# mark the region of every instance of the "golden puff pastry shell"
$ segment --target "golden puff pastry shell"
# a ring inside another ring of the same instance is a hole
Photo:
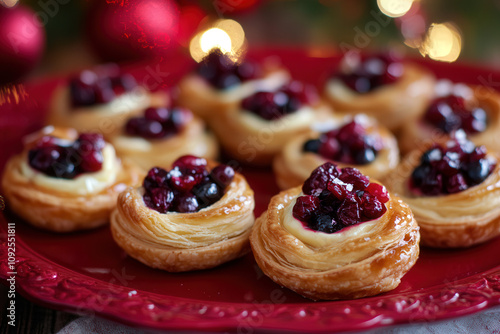
[[[113,237],[117,244],[132,257],[151,267],[173,272],[178,272],[210,268],[242,256],[250,251],[248,238],[254,221],[253,211],[254,207],[253,192],[242,175],[236,173],[235,178],[219,201],[206,208],[194,213],[182,213],[170,212],[166,214],[161,214],[145,206],[142,196],[142,188],[129,188],[119,196],[117,208],[113,213],[111,219],[111,229]]]
[[[497,165],[488,178],[478,185],[469,188],[459,193],[436,196],[417,196],[411,193],[408,186],[408,181],[413,170],[418,164],[421,151],[415,151],[407,155],[391,178],[387,178],[385,183],[389,190],[401,197],[411,208],[420,227],[422,239],[422,245],[441,248],[468,247],[492,239],[500,234],[500,174],[499,157],[495,154]]]
[[[56,88],[53,94],[50,113],[47,120],[47,124],[64,127],[70,127],[82,132],[94,132],[101,133],[108,140],[119,134],[129,118],[139,115],[147,108],[151,106],[163,106],[168,104],[169,100],[167,94],[160,92],[151,93],[140,87],[130,92],[121,95],[109,103],[86,107],[73,108],[71,105],[69,87],[62,85]]]
[[[488,123],[484,132],[469,135],[468,138],[477,145],[484,145],[496,152],[500,152],[500,94],[490,88],[478,86],[470,86],[472,104],[476,104],[485,110],[488,116]],[[418,149],[431,143],[443,140],[449,136],[438,129],[425,123],[421,118],[412,121],[405,124],[399,136],[399,145],[402,153],[406,154],[415,149]]]
[[[179,91],[178,104],[191,110],[198,116],[205,120],[217,117],[226,112],[237,108],[242,100],[258,91],[267,90],[273,90],[278,88],[284,84],[289,80],[289,76],[288,72],[282,69],[273,66],[264,69],[265,73],[263,77],[244,82],[240,85],[224,90],[220,90],[213,87],[204,79],[198,75],[194,74],[188,74],[179,84]]]
[[[3,190],[9,206],[20,216],[33,225],[40,228],[57,232],[69,232],[94,228],[108,223],[111,212],[115,207],[118,194],[128,186],[138,184],[142,175],[142,171],[134,165],[123,163],[114,183],[100,192],[86,195],[74,194],[38,186],[22,174],[21,165],[25,161],[26,154],[21,154],[9,160],[5,169],[2,181]]]
[[[269,121],[263,119],[247,111],[241,110],[234,110],[208,121],[210,126],[216,135],[225,151],[238,160],[246,164],[257,165],[270,165],[274,157],[280,153],[285,144],[297,136],[310,132],[313,125],[319,123],[330,120],[335,116],[326,105],[320,104],[313,107],[309,106],[303,107],[295,112],[287,115],[277,120]]]
[[[122,134],[111,139],[111,142],[114,146],[119,156],[132,161],[146,171],[155,166],[160,166],[169,167],[179,157],[185,155],[193,155],[211,159],[217,158],[218,154],[218,145],[213,135],[205,131],[204,124],[200,119],[195,117],[176,135],[164,139],[148,140],[138,137],[132,137]]]
[[[300,191],[299,187],[284,191],[272,198],[267,211],[257,219],[250,238],[252,248],[256,261],[265,274],[278,284],[285,286],[304,296],[315,300],[320,299],[334,300],[359,298],[373,295],[394,289],[400,282],[402,276],[413,266],[419,255],[419,229],[408,206],[395,196],[386,204],[388,209],[384,215],[375,221],[368,234],[364,233],[319,248],[308,245],[290,233],[283,225],[283,221],[287,206],[293,204]]]
[[[363,113],[376,118],[382,124],[392,131],[399,129],[407,120],[414,118],[421,114],[429,101],[433,97],[435,81],[434,76],[426,69],[414,64],[404,63],[404,72],[400,79],[395,83],[381,87],[367,93],[359,94],[351,90],[340,81],[335,79],[331,79],[326,82],[324,96],[337,112],[356,113]]]
[[[281,189],[286,189],[300,185],[306,180],[314,169],[328,161],[328,160],[315,153],[303,151],[303,145],[307,140],[318,138],[321,133],[315,132],[311,132],[292,139],[286,144],[280,154],[273,159],[273,169],[276,176],[276,182]],[[396,139],[393,134],[384,127],[377,125],[373,119],[368,124],[367,129],[368,133],[378,133],[382,140],[384,148],[378,153],[376,158],[372,163],[365,165],[351,165],[359,170],[365,175],[372,177],[376,179],[381,179],[395,168],[399,162],[399,151]],[[350,166],[339,162],[334,162],[341,168]]]

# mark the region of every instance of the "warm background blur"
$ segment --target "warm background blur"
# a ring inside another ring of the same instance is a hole
[[[167,57],[173,48],[182,47],[188,50],[191,41],[191,54],[196,60],[215,44],[236,54],[249,46],[272,45],[293,45],[320,51],[326,46],[332,53],[358,49],[395,48],[416,57],[424,56],[440,61],[462,61],[500,68],[500,44],[498,40],[500,28],[500,1],[440,0],[202,0],[29,0],[0,0],[0,83],[17,79],[66,72],[104,61],[132,61],[153,57]],[[215,21],[228,18],[235,21]]]

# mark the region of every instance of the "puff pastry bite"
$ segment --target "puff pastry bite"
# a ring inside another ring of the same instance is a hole
[[[297,187],[284,191],[272,198],[267,211],[257,219],[250,238],[252,249],[257,263],[264,273],[277,283],[311,299],[325,299],[329,300],[359,298],[373,295],[394,289],[400,282],[402,276],[413,266],[419,255],[419,228],[408,206],[398,197],[388,194],[385,187],[375,181],[371,181],[357,170],[350,167],[340,169],[334,164],[327,162],[316,169],[301,187]]]
[[[435,99],[428,104],[425,112],[413,121],[406,123],[399,137],[400,148],[403,154],[447,137],[454,131],[462,129],[466,132],[470,140],[478,145],[485,145],[497,152],[500,152],[500,142],[497,137],[500,130],[500,96],[497,92],[490,88],[478,86],[470,86],[462,84],[455,84],[446,80],[441,80],[436,86]]]
[[[270,165],[273,159],[282,149],[286,143],[297,136],[308,132],[314,124],[328,121],[335,117],[331,110],[319,100],[316,90],[311,86],[298,81],[292,81],[274,91],[258,92],[243,100],[238,108],[231,110],[216,117],[211,118],[208,122],[225,151],[238,160],[246,164],[261,165]]]
[[[357,113],[363,113],[376,118],[382,124],[392,131],[398,130],[403,125],[405,121],[421,114],[427,103],[432,98],[435,79],[433,75],[424,68],[408,62],[403,62],[394,54],[383,54],[362,56],[354,52],[348,52],[342,61],[339,69],[332,77],[328,79],[325,85],[324,98],[332,105],[334,109],[340,112]]]
[[[212,163],[207,164],[205,159],[192,156],[185,156],[178,159],[169,172],[157,167],[151,169],[140,188],[129,188],[119,196],[117,208],[113,213],[111,219],[111,229],[114,240],[132,257],[151,267],[173,272],[178,272],[210,268],[242,256],[249,251],[249,235],[254,222],[254,202],[253,193],[243,176],[237,173],[229,166]]]
[[[120,157],[133,161],[146,171],[155,166],[170,166],[178,157],[189,154],[215,159],[218,154],[218,145],[213,135],[207,132],[203,121],[184,108],[150,107],[145,110],[143,115],[129,119],[119,135],[110,139]]]
[[[117,195],[128,186],[135,185],[140,181],[141,173],[139,168],[121,161],[117,158],[113,147],[104,141],[100,134],[84,133],[79,135],[74,129],[64,128],[56,128],[49,126],[27,138],[24,151],[8,161],[2,179],[2,184],[5,196],[14,212],[36,227],[58,232],[68,232],[93,228],[107,223],[112,210],[116,205]]]
[[[273,168],[278,186],[282,189],[286,189],[300,185],[306,180],[314,169],[327,161],[333,161],[341,167],[351,166],[356,168],[364,174],[377,179],[381,179],[395,168],[399,162],[399,151],[396,139],[392,133],[384,127],[378,124],[376,120],[360,114],[354,117],[349,116],[335,125],[333,129],[322,132],[315,131],[296,137],[286,144],[282,151],[273,161]]]
[[[178,103],[193,111],[196,115],[206,120],[220,114],[237,107],[242,100],[258,91],[273,90],[281,86],[289,80],[288,72],[273,62],[269,61],[259,64],[246,60],[236,62],[227,55],[222,53],[218,50],[214,50],[205,57],[197,67],[195,71],[182,79],[179,85]]]
[[[91,70],[84,70],[76,76],[70,79],[68,83],[57,87],[52,97],[51,108],[47,123],[51,125],[73,128],[81,132],[93,132],[102,133],[107,140],[121,132],[122,127],[129,118],[140,113],[149,106],[159,106],[166,105],[169,100],[167,94],[160,92],[153,93],[140,86],[132,76],[121,72],[117,65],[107,65]]]
[[[471,142],[465,139],[463,132],[459,132],[456,137],[445,144],[435,144],[427,149],[414,151],[405,158],[398,169],[400,174],[387,180],[387,186],[394,193],[398,194],[410,206],[421,229],[422,245],[444,248],[471,246],[494,238],[500,234],[500,170],[497,154],[489,153],[484,146],[476,146]]]

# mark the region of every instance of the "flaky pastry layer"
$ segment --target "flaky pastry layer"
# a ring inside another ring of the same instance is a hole
[[[119,196],[117,208],[113,213],[111,219],[111,229],[113,237],[119,246],[125,250],[130,256],[151,267],[166,270],[172,272],[177,272],[210,268],[239,257],[249,252],[249,243],[248,238],[254,222],[253,210],[254,206],[253,192],[242,175],[236,173],[235,178],[226,191],[225,195],[217,202],[206,208],[194,213],[182,213],[170,212],[166,214],[161,214],[147,207],[142,199],[143,188],[129,188]]]
[[[279,155],[276,156],[273,161],[273,168],[278,186],[282,189],[286,189],[300,185],[306,180],[314,169],[328,161],[330,161],[315,153],[303,151],[303,146],[306,141],[310,139],[317,139],[321,133],[315,132],[311,132],[306,134],[295,137],[287,143]],[[399,164],[399,151],[396,139],[393,134],[384,127],[376,124],[374,119],[367,124],[367,133],[378,133],[382,139],[384,148],[378,153],[376,158],[372,163],[365,165],[355,165],[362,173],[379,180],[392,171]],[[349,166],[339,162],[334,162],[341,168]]]
[[[179,157],[185,155],[193,155],[203,157],[210,159],[216,159],[218,155],[218,145],[213,135],[206,132],[202,121],[198,118],[194,118],[187,124],[182,131],[174,136],[168,138],[155,140],[148,140],[137,137],[129,137],[122,133],[121,135],[111,139],[111,143],[114,145],[117,152],[121,157],[132,161],[143,169],[148,170],[152,167],[159,166],[167,168]]]
[[[364,234],[345,239],[340,242],[319,248],[310,246],[288,232],[283,225],[284,214],[287,206],[300,194],[300,186],[280,193],[272,198],[267,211],[257,219],[250,238],[252,249],[256,260],[262,271],[274,281],[304,296],[315,300],[320,299],[330,300],[359,298],[373,295],[394,289],[400,282],[402,276],[413,266],[419,255],[419,229],[408,206],[393,195],[387,205],[388,211],[375,222],[368,237]]]
[[[355,113],[363,113],[376,118],[382,124],[392,131],[396,130],[408,120],[420,115],[433,95],[435,82],[434,76],[426,69],[414,64],[404,63],[404,73],[399,80],[392,84],[381,87],[367,93],[359,94],[351,90],[340,81],[335,79],[331,79],[326,83],[324,95],[325,99],[332,105],[334,109],[340,112]]]
[[[487,241],[500,235],[500,170],[499,159],[498,155],[493,155],[497,162],[496,167],[489,177],[480,184],[458,193],[436,196],[417,196],[410,191],[408,184],[409,179],[413,170],[420,162],[422,151],[416,150],[406,156],[392,175],[386,179],[386,185],[392,193],[396,193],[410,206],[421,229],[422,244],[427,246],[445,248],[466,247]]]

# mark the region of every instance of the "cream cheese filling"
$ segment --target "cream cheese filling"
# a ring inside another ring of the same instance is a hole
[[[77,195],[88,195],[98,193],[110,186],[116,181],[118,173],[120,169],[120,164],[114,149],[110,144],[106,144],[103,150],[103,163],[100,171],[92,173],[85,173],[78,176],[73,179],[65,179],[48,176],[30,167],[26,158],[21,165],[21,174],[38,186],[51,190]]]
[[[283,227],[291,234],[304,243],[314,247],[321,248],[326,247],[333,244],[337,244],[344,240],[355,238],[359,238],[370,237],[372,231],[377,224],[377,220],[360,223],[344,229],[338,232],[329,234],[308,229],[303,226],[302,222],[293,217],[293,208],[296,202],[296,198],[288,204],[288,205],[285,209],[283,216]],[[302,193],[298,196],[302,196]]]

